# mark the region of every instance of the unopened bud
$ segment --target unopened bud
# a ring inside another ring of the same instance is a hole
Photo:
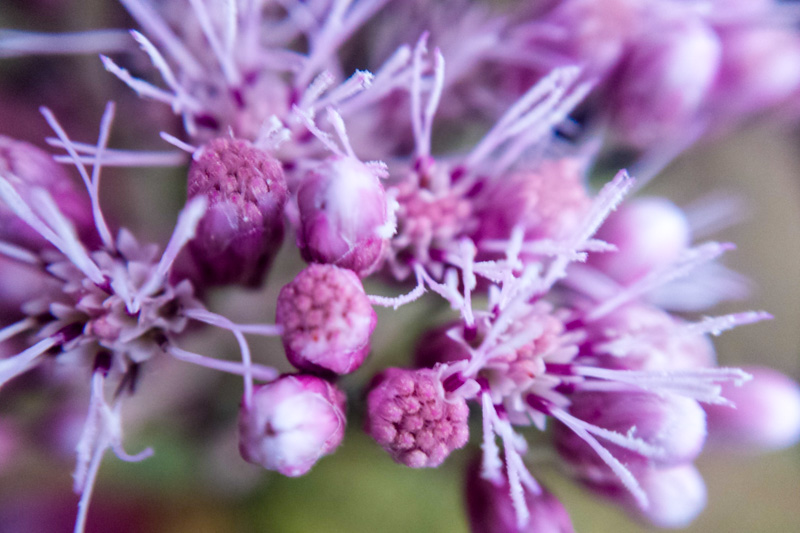
[[[571,396],[570,414],[583,421],[603,429],[612,431],[627,439],[633,446],[625,447],[600,438],[605,448],[635,474],[653,465],[664,466],[692,462],[702,450],[706,434],[705,412],[696,401],[680,396],[668,394],[659,395],[645,392],[583,392]],[[592,480],[615,479],[615,475],[601,457],[579,436],[564,425],[557,424],[554,429],[554,439],[558,452],[580,478]]]
[[[651,197],[638,199],[626,203],[616,212],[609,217],[596,233],[596,237],[616,246],[618,251],[590,254],[588,262],[621,283],[628,284],[661,267],[667,266],[678,258],[691,244],[691,230],[686,216],[676,205],[664,198]]]
[[[389,368],[383,374],[379,382],[369,393],[367,400],[368,408],[367,431],[392,457],[396,462],[415,468],[439,466],[453,450],[463,447],[467,443],[469,436],[468,420],[469,411],[465,399],[458,397],[446,399],[444,390],[435,371],[429,369],[411,370]]]
[[[202,280],[208,284],[240,283],[249,286],[259,286],[283,238],[283,211],[287,196],[286,183],[280,163],[273,157],[244,140],[222,137],[210,141],[190,167],[188,181],[188,197],[203,195],[210,201],[207,211],[197,228],[197,235],[189,244],[189,249],[201,273]]]
[[[354,158],[337,155],[331,157],[309,173],[300,186],[297,196],[300,224],[296,241],[305,259],[309,261],[332,264],[352,270],[362,278],[380,267],[389,238],[395,231],[393,212],[389,206],[384,188],[374,170]]]
[[[333,385],[321,378],[305,375],[286,375],[273,382],[261,386],[256,389],[250,406],[243,406],[240,411],[239,428],[239,447],[242,457],[247,461],[291,477],[304,475],[322,456],[332,453],[342,441],[345,428],[345,395]]]
[[[542,488],[540,495],[525,490],[525,503],[530,514],[528,523],[520,529],[517,523],[517,516],[510,493],[511,489],[505,476],[497,483],[481,477],[480,461],[478,457],[467,469],[466,492],[467,509],[472,533],[575,533],[566,510],[557,498]]]
[[[312,372],[332,372],[338,374],[346,374],[355,370],[363,363],[370,349],[370,338],[376,324],[377,316],[364,291],[361,281],[352,271],[327,264],[312,264],[298,274],[294,280],[282,288],[278,297],[275,322],[283,327],[282,338],[287,357],[292,364],[302,370]]]
[[[774,370],[761,367],[746,367],[742,369],[752,375],[753,379],[737,387],[732,383],[723,384],[722,396],[732,402],[736,407],[721,405],[705,405],[708,420],[710,445],[737,451],[762,451],[775,450],[791,446],[800,441],[800,386],[790,378]]]

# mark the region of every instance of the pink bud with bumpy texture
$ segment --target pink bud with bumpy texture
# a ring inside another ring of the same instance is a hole
[[[282,288],[278,297],[275,322],[283,327],[282,341],[289,361],[299,369],[312,372],[332,372],[338,374],[346,374],[354,371],[363,363],[370,349],[370,337],[376,324],[377,316],[364,291],[361,281],[352,271],[331,265],[313,264],[298,274],[294,280]]]
[[[300,221],[296,243],[307,261],[329,263],[355,271],[362,278],[376,270],[381,264],[389,239],[396,229],[393,213],[389,206],[385,190],[374,170],[360,161],[352,157],[337,155],[329,158],[307,175],[298,190],[297,198]]]
[[[602,271],[622,284],[628,284],[661,267],[667,266],[678,258],[691,244],[691,229],[684,213],[668,199],[653,197],[636,199],[623,205],[617,212],[611,214],[596,234],[597,238],[616,246],[618,251],[590,254],[588,263]]]
[[[0,176],[7,179],[25,201],[29,203],[35,203],[30,194],[32,188],[43,188],[49,193],[61,212],[74,226],[82,242],[87,245],[92,246],[99,242],[88,195],[80,192],[74,187],[72,181],[62,167],[58,164],[45,152],[31,144],[0,135]],[[40,249],[49,245],[45,239],[14,214],[4,203],[0,201],[0,239],[32,249]]]
[[[760,367],[743,367],[754,378],[738,387],[728,383],[723,384],[722,396],[731,401],[736,407],[721,405],[705,405],[708,420],[710,444],[722,448],[743,452],[776,450],[794,445],[800,440],[800,385],[788,377],[772,369]]]
[[[519,528],[517,524],[517,517],[511,497],[509,484],[505,476],[497,483],[481,477],[481,462],[479,457],[468,466],[466,484],[466,500],[471,532],[476,533],[575,533],[567,511],[555,496],[543,489],[540,494],[534,494],[529,491],[525,491],[525,502],[530,514],[529,520],[525,527]]]
[[[668,529],[681,529],[687,527],[704,510],[707,500],[706,487],[701,475],[693,465],[687,464],[668,468],[651,468],[637,474],[637,481],[647,496],[649,504],[646,509],[641,508],[636,502],[629,491],[619,483],[599,484],[586,484],[594,492],[609,499],[619,505],[633,517],[656,527]]]
[[[380,377],[377,384],[369,393],[367,400],[368,409],[367,431],[392,457],[396,462],[415,468],[439,466],[453,450],[463,447],[467,443],[469,436],[468,420],[469,411],[465,399],[457,397],[446,399],[444,390],[436,372],[430,369],[410,370],[389,368]]]
[[[693,461],[701,451],[705,441],[706,431],[705,413],[697,402],[685,397],[667,394],[660,395],[644,392],[583,392],[571,396],[570,414],[590,424],[639,440],[654,451],[641,453],[601,439],[605,448],[635,474],[653,465],[674,465]],[[562,424],[554,426],[554,439],[557,451],[579,477],[590,480],[617,479],[615,475],[601,457],[582,438]]]
[[[205,145],[190,166],[188,180],[188,198],[202,195],[208,198],[209,206],[197,229],[197,235],[189,244],[190,251],[201,273],[202,281],[208,285],[238,283],[253,287],[260,285],[283,238],[283,212],[287,197],[287,189],[281,164],[274,158],[245,140],[230,138],[217,138]]]
[[[247,461],[291,477],[303,475],[323,456],[332,453],[342,441],[345,428],[345,395],[332,384],[320,378],[306,375],[286,375],[274,381],[256,388],[250,406],[243,405],[240,411],[239,428],[239,447],[242,457]]]

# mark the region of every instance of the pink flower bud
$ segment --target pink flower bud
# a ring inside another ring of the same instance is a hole
[[[242,457],[247,461],[291,477],[304,475],[322,456],[332,453],[342,441],[345,428],[345,395],[333,385],[323,379],[307,375],[286,375],[274,381],[256,388],[250,407],[243,405],[240,411],[239,428],[239,447]]]
[[[719,66],[721,47],[717,35],[701,20],[682,12],[670,20],[653,26],[632,46],[629,56],[624,60],[617,81],[608,89],[611,100],[611,117],[616,132],[623,141],[638,147],[647,147],[654,143],[683,133],[696,117],[702,103],[713,83]]]
[[[589,488],[619,505],[633,517],[660,528],[671,529],[681,529],[687,527],[704,510],[707,500],[706,487],[701,475],[691,463],[677,466],[665,468],[650,468],[638,473],[637,480],[647,496],[649,504],[646,509],[642,509],[635,501],[628,490],[620,484],[588,484]]]
[[[517,517],[510,494],[509,482],[505,478],[498,484],[481,477],[480,460],[475,460],[468,466],[466,482],[466,503],[472,533],[575,533],[566,509],[555,496],[543,489],[540,494],[535,494],[525,491],[525,502],[530,513],[530,517],[526,526],[520,529],[517,525]]]
[[[256,286],[260,284],[283,238],[283,210],[288,195],[281,164],[273,157],[244,140],[221,137],[211,141],[203,147],[200,155],[191,164],[188,179],[188,197],[203,195],[209,199],[209,206],[197,229],[197,235],[188,245],[205,283],[212,284],[240,283],[249,286]]]
[[[791,446],[800,441],[800,386],[790,378],[774,370],[761,367],[744,367],[745,371],[752,375],[753,379],[738,387],[730,383],[723,384],[722,396],[734,403],[735,407],[720,405],[705,405],[708,420],[710,444],[723,448],[739,451],[762,451],[775,450]]]
[[[92,246],[99,241],[88,196],[76,190],[70,178],[61,165],[57,164],[47,153],[31,144],[0,135],[0,175],[8,180],[26,202],[36,202],[29,196],[32,188],[41,188],[48,191],[64,216],[73,224],[83,243]],[[50,245],[43,237],[15,215],[4,203],[0,200],[0,239],[32,249],[40,249]]]
[[[535,172],[513,174],[488,185],[488,189],[476,198],[476,215],[480,222],[474,237],[476,243],[482,239],[508,238],[515,226],[523,226],[526,239],[557,239],[566,236],[583,218],[591,204],[584,181],[583,163],[577,159],[564,158],[556,160],[545,160]]]
[[[800,62],[800,41],[794,29],[765,26],[750,27],[735,26],[721,30],[720,35],[722,42],[722,59],[720,71],[716,81],[711,102],[722,113],[729,115],[757,112],[777,104],[786,99],[800,87],[800,71],[797,67]]]
[[[635,474],[653,465],[674,465],[693,461],[701,451],[706,437],[705,413],[696,401],[677,395],[660,395],[644,392],[582,392],[571,397],[570,413],[575,417],[593,425],[642,442],[650,451],[630,449],[601,438],[602,444]],[[615,475],[595,451],[580,437],[565,425],[557,424],[554,429],[555,445],[560,455],[574,470],[579,477],[590,480],[617,479]]]
[[[298,189],[297,197],[300,222],[297,238],[297,244],[306,260],[323,263],[330,263],[353,270],[361,277],[367,276],[380,266],[389,239],[395,230],[395,222],[389,206],[384,188],[374,170],[355,158],[337,155],[329,158],[308,174]]]
[[[429,369],[411,370],[389,368],[381,375],[377,384],[368,394],[367,402],[368,408],[367,431],[392,457],[396,462],[415,468],[439,466],[453,450],[463,447],[469,439],[468,417],[469,410],[463,398],[446,399],[443,387],[435,371]]]
[[[327,264],[312,264],[298,274],[294,280],[282,288],[278,297],[275,322],[283,327],[283,343],[289,361],[299,369],[312,372],[326,371],[342,374],[353,372],[363,363],[370,349],[370,338],[377,321],[377,316],[364,291],[361,281],[352,271]]]
[[[637,199],[626,203],[616,212],[609,217],[596,233],[596,237],[616,246],[618,251],[590,254],[588,262],[621,283],[628,284],[657,269],[668,265],[677,259],[691,244],[691,229],[684,213],[675,205],[667,199],[654,197]]]

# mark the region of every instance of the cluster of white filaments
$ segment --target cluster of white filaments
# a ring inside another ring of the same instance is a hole
[[[78,461],[75,473],[75,490],[82,495],[74,531],[83,531],[94,481],[104,452],[110,447],[121,460],[138,461],[151,456],[152,449],[130,457],[123,449],[120,412],[123,398],[135,389],[140,366],[152,358],[168,354],[178,359],[222,371],[246,376],[246,387],[252,392],[252,379],[271,380],[279,374],[273,368],[251,363],[243,334],[280,335],[280,328],[268,325],[237,325],[205,309],[195,297],[192,284],[187,279],[172,283],[170,276],[177,256],[194,234],[198,223],[205,213],[207,202],[201,197],[189,201],[179,216],[172,237],[159,257],[157,245],[142,245],[124,228],[113,238],[98,203],[101,165],[114,114],[114,105],[109,104],[103,117],[98,144],[91,149],[94,159],[91,171],[87,170],[78,150],[49,110],[42,110],[82,177],[89,193],[96,229],[102,242],[98,249],[89,250],[78,236],[74,224],[64,215],[47,189],[36,187],[19,192],[13,185],[25,188],[25,182],[13,176],[0,175],[0,199],[18,216],[53,246],[36,252],[8,242],[0,242],[0,253],[48,275],[57,281],[50,291],[26,303],[23,310],[30,316],[0,330],[0,342],[25,333],[39,340],[34,345],[0,362],[0,386],[17,376],[46,362],[48,355],[55,353],[57,363],[81,373],[91,372],[91,398],[89,412],[77,449]],[[232,331],[239,342],[244,362],[217,360],[181,349],[173,344],[191,319]],[[106,385],[115,382],[116,393],[110,405],[106,399]]]

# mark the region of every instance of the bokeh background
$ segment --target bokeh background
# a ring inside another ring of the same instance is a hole
[[[125,406],[126,446],[132,452],[152,445],[156,456],[140,464],[125,464],[108,454],[101,470],[91,510],[88,531],[173,533],[236,532],[467,532],[462,490],[464,466],[478,449],[477,430],[468,449],[457,452],[440,469],[414,471],[396,464],[362,432],[361,389],[377,368],[405,362],[420,331],[448,316],[446,307],[432,298],[394,312],[380,310],[372,357],[366,365],[342,382],[350,401],[348,433],[343,446],[301,479],[288,479],[245,463],[238,456],[235,432],[241,380],[169,360],[148,367],[137,396]],[[716,309],[714,313],[763,308],[777,317],[771,322],[740,328],[715,339],[721,365],[758,364],[771,366],[800,381],[800,130],[796,126],[759,121],[723,138],[713,140],[688,150],[638,194],[661,194],[684,206],[709,193],[722,190],[744,198],[748,212],[741,223],[723,231],[715,238],[735,242],[739,248],[725,257],[725,264],[753,279],[752,298]],[[38,388],[35,374],[0,391],[0,425],[16,437],[0,444],[0,533],[71,531],[77,497],[71,492],[72,450],[85,415],[88,396]],[[93,143],[105,100],[118,102],[118,116],[110,145],[121,148],[167,149],[157,136],[160,130],[179,133],[179,124],[161,105],[141,101],[102,68],[97,57],[52,57],[0,58],[0,133],[40,144],[49,133],[37,106],[51,106],[75,139]],[[687,532],[788,533],[800,530],[800,447],[762,456],[735,455],[707,449],[698,464],[708,484],[709,506]],[[104,175],[102,202],[110,219],[133,230],[142,240],[165,243],[185,196],[185,169],[108,169]],[[0,0],[0,28],[70,31],[104,27],[125,28],[133,26],[117,3],[106,0]],[[532,443],[532,471],[560,498],[570,512],[577,531],[587,533],[649,531],[615,509],[581,491],[554,468],[534,432],[526,432]],[[277,291],[302,265],[289,236],[264,289],[251,293],[230,289],[212,294],[210,308],[235,320],[272,322]],[[198,329],[186,338],[185,348],[220,357],[237,357],[232,337]],[[281,345],[273,340],[253,339],[255,357],[266,364],[284,365]],[[388,290],[373,283],[367,291]]]

